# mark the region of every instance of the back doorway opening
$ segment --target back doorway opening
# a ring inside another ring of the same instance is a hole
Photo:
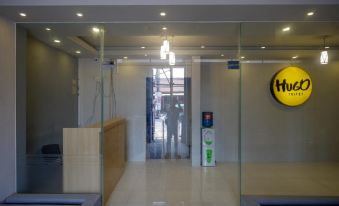
[[[146,86],[146,93],[147,99],[146,103],[147,117],[147,159],[190,159],[191,142],[189,114],[190,110],[190,80],[184,67],[172,67],[168,68],[152,68],[153,76],[147,79]]]

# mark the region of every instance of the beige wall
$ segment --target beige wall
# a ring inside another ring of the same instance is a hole
[[[242,111],[242,152],[244,161],[263,161],[267,162],[280,161],[339,161],[339,133],[338,129],[339,121],[339,112],[338,108],[339,96],[339,62],[330,61],[329,65],[320,65],[318,59],[310,61],[304,61],[297,65],[303,68],[310,74],[313,84],[313,92],[309,100],[303,105],[298,107],[292,108],[284,106],[276,102],[272,97],[269,90],[270,80],[276,72],[289,64],[245,64],[243,67],[242,96],[243,100]]]
[[[0,17],[0,117],[0,176],[0,202],[8,195],[15,192],[16,188],[15,184],[16,180],[15,161],[15,122],[15,24],[7,19]]]
[[[299,161],[339,161],[339,133],[337,129],[339,122],[339,111],[337,107],[339,100],[339,62],[332,62],[328,65],[321,65],[316,61],[304,61],[297,65],[308,71],[313,81],[313,92],[311,98],[304,105],[294,108],[283,106],[276,102],[270,92],[270,80],[276,72],[289,64],[243,64],[241,88],[242,99],[241,106],[241,152],[243,161],[269,162],[286,161],[290,162]],[[202,111],[209,110],[214,112],[214,121],[216,132],[216,153],[217,161],[238,161],[239,123],[239,97],[240,87],[239,70],[228,70],[225,63],[202,63],[201,104]]]

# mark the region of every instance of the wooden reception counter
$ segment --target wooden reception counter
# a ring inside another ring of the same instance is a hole
[[[103,189],[103,199],[105,204],[123,173],[126,159],[125,145],[126,137],[126,120],[122,118],[116,118],[104,122],[103,127],[104,134],[103,137],[103,155],[101,160],[100,155],[100,137],[101,125],[99,124],[91,125],[85,128],[63,128],[63,189],[64,193],[100,193],[101,189]],[[101,188],[101,165],[103,162],[103,188]]]

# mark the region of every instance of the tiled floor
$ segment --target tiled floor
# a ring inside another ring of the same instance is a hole
[[[339,196],[339,162],[321,162],[315,163],[310,162],[306,163],[260,163],[242,164],[242,194],[261,195],[276,195],[299,196]]]
[[[184,206],[188,205],[201,206],[239,206],[239,165],[235,163],[218,164],[216,168],[211,168],[191,167],[191,160],[151,160],[144,163],[128,163],[126,170],[111,197],[107,205],[110,206],[150,206],[154,205],[159,206]],[[252,195],[282,195],[315,196],[339,196],[339,163],[281,163],[259,164],[247,164],[242,165],[242,193]]]
[[[237,180],[238,174],[236,164],[219,164],[218,167],[210,168],[192,167],[190,160],[150,160],[145,163],[129,163],[122,178],[118,184],[107,205],[110,206],[143,206],[148,205],[165,206],[184,206],[189,205],[200,206],[205,205],[211,206],[238,205],[239,198],[239,185]]]

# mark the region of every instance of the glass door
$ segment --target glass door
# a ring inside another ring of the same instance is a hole
[[[147,111],[147,117],[153,121],[147,122],[147,130],[151,129],[150,133],[147,140],[148,158],[151,159],[185,159],[190,157],[190,137],[187,136],[189,128],[187,127],[189,122],[187,116],[189,105],[189,94],[187,96],[190,78],[185,78],[185,67],[172,67],[170,68],[153,68],[153,78],[151,79],[151,98],[152,110]]]

